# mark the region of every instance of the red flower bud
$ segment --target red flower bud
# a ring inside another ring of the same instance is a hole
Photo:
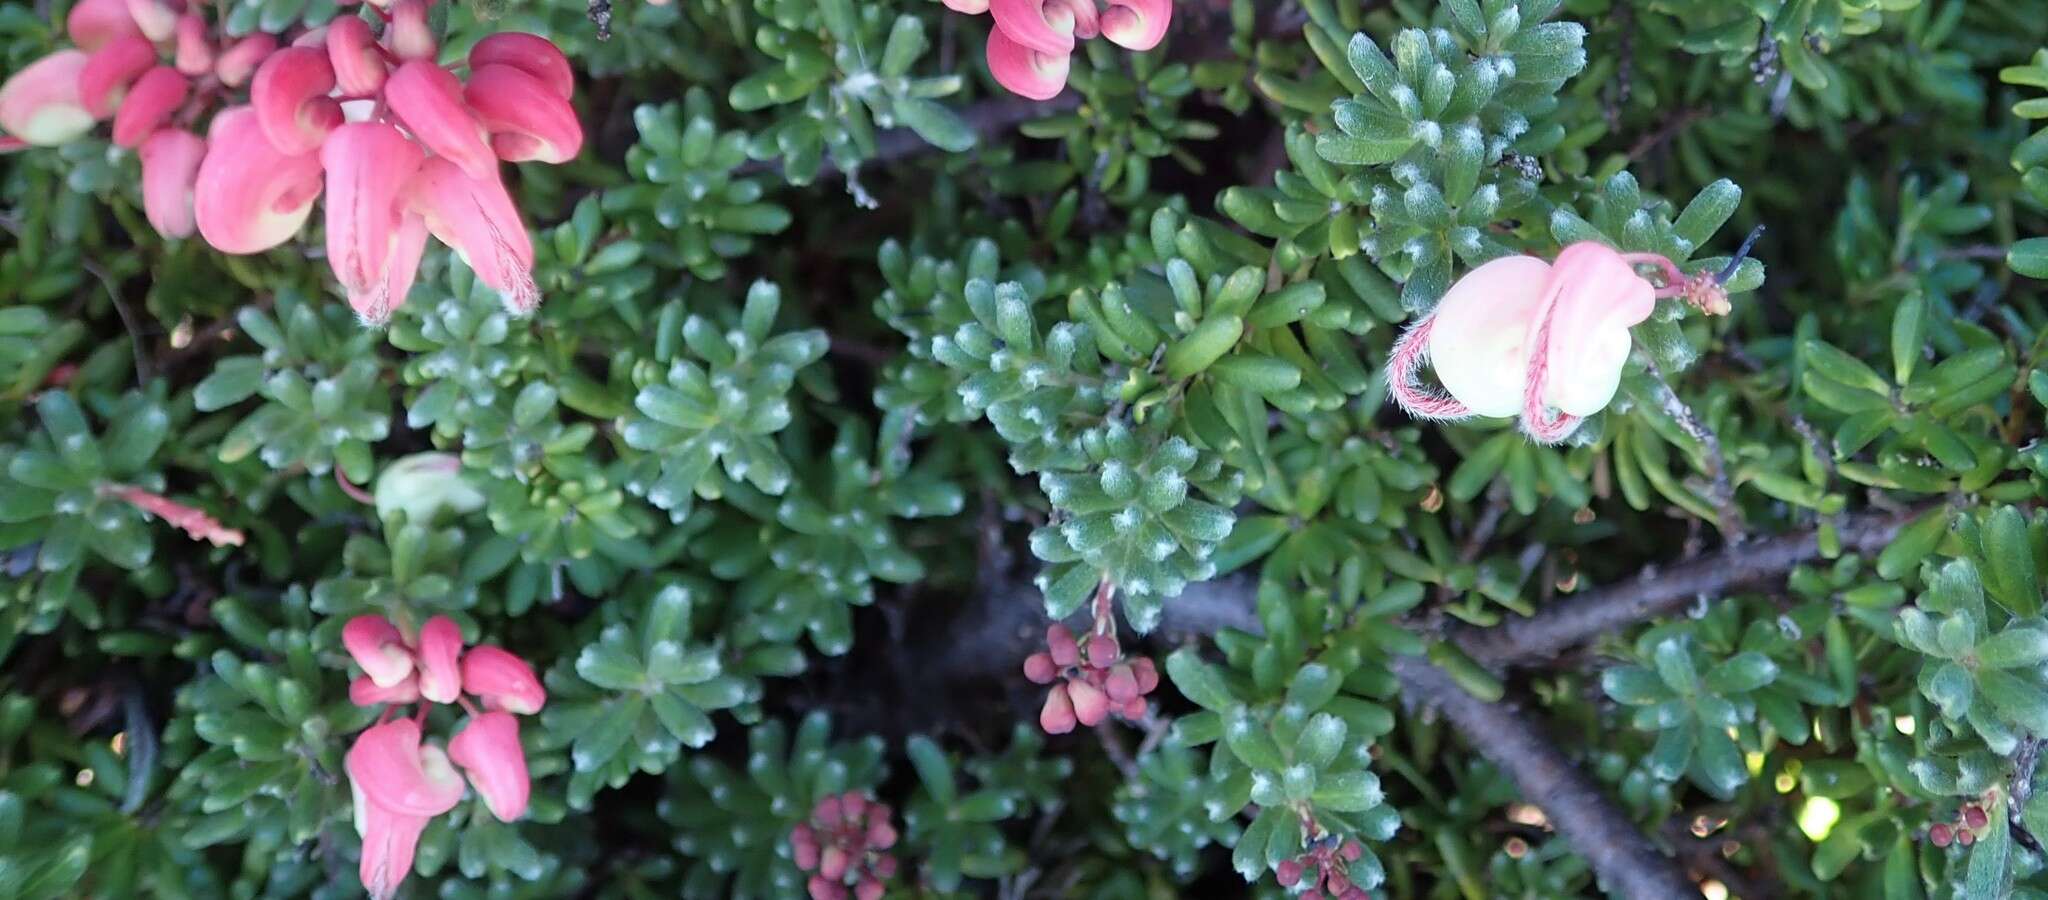
[[[1048,653],[1040,652],[1029,655],[1024,663],[1023,671],[1029,681],[1039,684],[1049,684],[1056,678],[1057,667]]]
[[[878,900],[883,896],[884,886],[880,879],[870,876],[861,881],[857,887],[855,893],[856,900]]]
[[[883,853],[876,856],[870,867],[875,876],[885,879],[893,877],[896,873],[898,868],[897,858],[892,854]]]
[[[876,850],[885,850],[894,846],[898,838],[898,834],[892,825],[885,819],[873,819],[869,824],[865,835],[868,848]]]
[[[1276,876],[1278,884],[1284,888],[1291,888],[1300,882],[1303,872],[1303,867],[1297,860],[1289,859],[1280,862],[1276,868]]]
[[[1938,848],[1947,848],[1951,843],[1954,836],[1951,826],[1945,823],[1936,823],[1930,829],[1928,835],[1930,842]]]
[[[1962,846],[1970,846],[1976,839],[1976,834],[1970,830],[1964,829],[1960,829],[1955,832],[1956,842]]]
[[[1962,818],[1965,824],[1972,830],[1982,830],[1989,821],[1985,810],[1980,806],[1972,804],[1964,806],[1962,810]]]
[[[1122,706],[1140,695],[1138,684],[1130,665],[1119,664],[1111,668],[1103,684],[1103,689],[1111,701]]]
[[[1140,694],[1149,694],[1155,690],[1160,682],[1157,668],[1153,660],[1148,657],[1140,657],[1132,661],[1131,666]]]
[[[1054,686],[1049,692],[1039,718],[1041,728],[1050,734],[1063,734],[1071,732],[1075,728],[1076,720],[1075,710],[1070,700],[1067,683]]]
[[[1075,665],[1080,661],[1079,647],[1071,631],[1062,624],[1055,624],[1047,629],[1046,639],[1050,657],[1055,665],[1062,668]]]
[[[843,878],[850,861],[848,854],[845,850],[835,846],[823,848],[820,858],[819,875],[836,882]]]
[[[1108,713],[1109,704],[1107,695],[1099,688],[1084,681],[1076,680],[1069,680],[1067,690],[1074,714],[1074,718],[1082,725],[1091,727],[1102,721]]]
[[[1090,637],[1087,643],[1087,659],[1090,664],[1097,667],[1105,667],[1114,664],[1121,655],[1119,644],[1113,636],[1099,634]]]
[[[847,893],[842,885],[834,883],[820,875],[811,877],[807,885],[809,896],[814,900],[846,900]]]

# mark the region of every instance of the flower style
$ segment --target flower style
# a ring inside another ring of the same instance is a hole
[[[483,38],[454,70],[437,65],[438,42],[428,15],[431,0],[370,3],[382,26],[348,14],[321,28],[230,38],[206,18],[206,7],[169,0],[83,0],[67,16],[66,31],[77,49],[58,50],[16,73],[0,86],[0,146],[55,145],[78,139],[110,117],[114,144],[137,151],[144,169],[145,212],[154,230],[172,240],[196,234],[222,253],[249,254],[275,249],[299,233],[324,192],[327,257],[346,298],[366,324],[383,324],[411,289],[429,236],[448,244],[518,313],[530,313],[539,303],[530,236],[500,176],[501,161],[563,164],[581,152],[583,133],[571,102],[575,77],[556,45],[534,34],[504,33]],[[190,127],[211,111],[204,139]]]
[[[1591,241],[1568,245],[1551,264],[1530,256],[1505,257],[1483,264],[1454,283],[1433,312],[1408,329],[1395,344],[1389,366],[1390,392],[1403,409],[1419,419],[1456,420],[1471,416],[1520,417],[1526,434],[1542,443],[1557,443],[1572,434],[1583,419],[1610,404],[1632,347],[1630,328],[1648,318],[1658,298],[1679,297],[1706,314],[1725,314],[1729,306],[1718,275],[1685,276],[1667,258],[1653,254],[1624,254]],[[1430,361],[1444,389],[1443,393],[1420,386],[1415,375],[1425,360]],[[1664,287],[1655,286],[1633,268],[1638,264],[1656,265],[1663,273]]]
[[[1047,650],[1029,655],[1023,664],[1026,677],[1034,683],[1053,685],[1040,712],[1040,726],[1051,735],[1071,732],[1077,725],[1093,727],[1112,713],[1131,721],[1145,717],[1148,708],[1144,697],[1158,687],[1159,677],[1155,663],[1145,656],[1126,662],[1116,639],[1107,633],[1092,634],[1084,647],[1064,624],[1053,624],[1047,630]]]
[[[1065,87],[1077,41],[1101,36],[1120,46],[1140,52],[1152,49],[1161,41],[1172,17],[1172,0],[1107,0],[1107,9],[1099,8],[1097,0],[942,0],[949,9],[971,15],[989,13],[993,20],[985,51],[991,74],[1004,88],[1032,100],[1046,100],[1058,95]]]

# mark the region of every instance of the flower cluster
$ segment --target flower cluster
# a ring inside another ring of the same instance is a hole
[[[1148,710],[1144,697],[1158,687],[1159,677],[1155,664],[1147,656],[1125,661],[1116,639],[1108,633],[1091,634],[1084,649],[1066,625],[1056,623],[1047,629],[1047,650],[1030,655],[1024,662],[1024,673],[1033,683],[1053,685],[1040,714],[1040,726],[1050,734],[1070,733],[1077,724],[1093,727],[1112,712],[1128,720],[1142,719]]]
[[[1107,0],[1108,9],[1100,9],[1096,0],[942,0],[950,9],[971,15],[989,12],[994,19],[985,50],[991,74],[1008,90],[1034,100],[1047,100],[1059,94],[1066,84],[1077,39],[1091,39],[1099,35],[1131,51],[1147,51],[1159,44],[1172,17],[1172,0]]]
[[[1685,276],[1668,258],[1655,254],[1623,254],[1597,243],[1579,242],[1564,248],[1553,264],[1528,256],[1503,257],[1480,265],[1455,283],[1433,312],[1410,328],[1396,344],[1389,367],[1390,392],[1413,417],[1453,421],[1473,415],[1520,418],[1525,432],[1542,443],[1558,443],[1574,432],[1583,418],[1604,409],[1616,393],[1632,344],[1630,328],[1648,318],[1658,298],[1678,297],[1709,315],[1729,311],[1721,276]],[[1448,395],[1418,385],[1415,374],[1425,359],[1431,362]],[[1639,264],[1655,265],[1663,274],[1664,287],[1654,286],[1633,268]]]
[[[1281,887],[1292,890],[1299,886],[1306,886],[1300,897],[1304,900],[1366,900],[1370,895],[1352,882],[1346,872],[1350,863],[1362,858],[1365,848],[1357,839],[1339,840],[1335,834],[1326,834],[1311,842],[1302,857],[1281,861],[1276,868],[1276,879]]]
[[[898,835],[892,821],[892,808],[852,791],[824,798],[814,807],[810,821],[796,825],[788,838],[798,869],[814,873],[806,885],[811,900],[878,900],[885,891],[884,882],[895,874],[898,860],[886,851],[895,845]]]
[[[519,32],[490,35],[466,56],[466,82],[436,61],[438,44],[428,24],[428,0],[372,0],[382,35],[364,18],[348,15],[300,34],[227,37],[203,15],[206,5],[170,0],[81,0],[65,23],[74,48],[55,51],[13,75],[0,89],[0,127],[15,144],[54,145],[77,139],[111,116],[113,143],[136,152],[141,164],[145,213],[152,227],[168,239],[198,235],[222,253],[251,254],[273,249],[298,233],[324,191],[327,259],[354,309],[369,323],[383,323],[411,287],[429,235],[452,247],[518,313],[538,304],[531,239],[500,177],[498,161],[564,163],[581,151],[582,129],[570,104],[574,76],[560,49],[544,38]],[[211,110],[203,138],[193,126]]]
[[[536,714],[545,703],[545,692],[527,661],[505,650],[484,644],[464,650],[459,625],[445,616],[432,617],[411,640],[383,616],[363,614],[343,626],[343,644],[364,674],[350,682],[350,700],[359,706],[458,703],[471,715],[446,748],[423,742],[422,725],[429,707],[422,705],[415,717],[391,719],[392,709],[357,737],[345,759],[354,797],[356,827],[364,842],[358,877],[373,898],[390,898],[411,868],[420,836],[431,819],[453,808],[464,796],[464,774],[496,818],[509,823],[526,813],[530,783],[516,715]],[[480,708],[461,696],[465,693],[477,698]]]
[[[1951,823],[1936,823],[1929,828],[1928,839],[1936,848],[1946,848],[1953,843],[1965,847],[1972,845],[1986,829],[1991,820],[1983,806],[1976,803],[1966,803],[1960,808],[1956,820]]]

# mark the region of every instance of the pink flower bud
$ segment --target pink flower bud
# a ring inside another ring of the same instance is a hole
[[[1962,820],[1967,827],[1973,830],[1981,830],[1985,828],[1989,820],[1986,811],[1980,806],[1970,803],[1962,808]]]
[[[1139,696],[1138,686],[1130,665],[1119,664],[1111,668],[1102,686],[1110,701],[1121,707]]]
[[[1946,848],[1953,842],[1954,832],[1950,825],[1943,823],[1937,823],[1929,829],[1929,840],[1938,848]]]
[[[544,706],[546,695],[531,666],[523,659],[499,647],[488,645],[479,645],[468,650],[461,658],[461,684],[466,691],[482,699],[486,708],[496,708],[523,715],[538,713]]]
[[[262,62],[277,49],[278,43],[275,36],[259,32],[244,37],[227,48],[217,56],[214,65],[215,74],[225,86],[232,88],[239,87],[248,81]]]
[[[0,85],[0,132],[32,145],[52,146],[69,142],[87,133],[94,126],[95,118],[81,103],[79,90],[80,78],[88,63],[89,55],[77,50],[60,50],[43,57],[17,72]]]
[[[875,856],[870,866],[870,870],[877,878],[886,879],[894,877],[898,868],[898,860],[893,854],[883,853]]]
[[[341,16],[329,25],[326,47],[338,86],[345,97],[372,97],[380,91],[388,75],[388,67],[367,22],[353,16]]]
[[[830,830],[837,827],[844,819],[840,795],[830,795],[818,801],[812,810],[811,821],[818,827]]]
[[[115,39],[91,55],[79,76],[78,93],[81,104],[96,119],[108,117],[124,97],[130,84],[155,65],[157,58],[155,47],[146,39],[137,34]]]
[[[479,122],[491,134],[491,146],[498,157],[511,162],[536,161],[557,164],[568,162],[580,152],[584,135],[573,108],[539,79],[518,68],[506,65],[490,65],[472,70],[463,94]]]
[[[176,28],[176,44],[174,64],[179,72],[190,77],[196,77],[212,73],[215,63],[215,54],[207,22],[196,13],[189,12],[179,18]]]
[[[207,151],[206,142],[196,134],[176,129],[164,129],[154,133],[140,145],[138,152],[141,171],[145,215],[152,226],[162,237],[176,239],[192,236],[196,227],[194,216],[194,191],[199,168]]]
[[[414,657],[404,645],[402,633],[381,615],[365,614],[353,618],[344,625],[342,632],[343,644],[349,654],[376,686],[393,689],[413,673]]]
[[[378,121],[343,124],[322,145],[320,155],[325,173],[327,258],[353,309],[368,324],[382,324],[405,297],[392,277],[394,263],[417,268],[418,252],[403,256],[399,251],[406,248],[405,224],[410,216],[403,193],[424,161],[424,152],[395,127]],[[424,220],[415,221],[411,237],[424,238]],[[410,289],[410,273],[403,278],[404,288]]]
[[[410,719],[400,719],[368,728],[358,736],[345,758],[345,767],[353,785],[362,792],[370,803],[401,814],[433,817],[450,810],[464,794],[463,780],[439,746],[422,745],[419,725]]]
[[[1346,861],[1355,861],[1363,857],[1365,849],[1362,843],[1354,838],[1344,841],[1340,849],[1340,856]]]
[[[1065,734],[1074,730],[1076,723],[1075,712],[1069,697],[1068,685],[1063,683],[1054,686],[1048,694],[1039,718],[1041,728],[1049,734]]]
[[[573,71],[562,51],[552,42],[536,35],[518,32],[497,32],[480,39],[468,54],[469,69],[474,72],[491,65],[507,65],[517,68],[534,77],[565,101],[572,97],[574,86]]]
[[[1028,680],[1038,684],[1050,684],[1056,677],[1057,669],[1050,655],[1044,652],[1037,652],[1027,657],[1024,663],[1023,670]]]
[[[463,642],[460,628],[453,620],[443,615],[436,615],[428,620],[421,630],[415,655],[421,694],[424,699],[437,703],[452,703],[462,692],[461,670],[459,661],[462,654]]]
[[[790,838],[793,861],[801,871],[810,871],[816,868],[819,861],[820,849],[814,834],[809,825],[799,823],[792,831]]]
[[[391,8],[389,23],[386,30],[385,43],[400,61],[424,61],[431,64],[438,48],[434,33],[427,19],[428,7],[426,0],[398,0]]]
[[[1000,31],[1015,45],[1047,55],[1064,56],[1071,53],[1075,45],[1073,8],[1064,3],[1041,0],[991,0],[989,8],[997,27],[992,31]]]
[[[881,880],[871,875],[860,881],[855,890],[855,900],[880,900],[884,893],[885,888]]]
[[[253,254],[278,246],[298,232],[310,215],[322,185],[320,161],[317,154],[290,155],[279,153],[266,137],[253,109],[238,105],[215,115],[208,134],[209,152],[200,168],[195,194],[195,215],[199,232],[214,248],[229,254]]]
[[[418,702],[420,698],[416,676],[408,675],[405,679],[390,687],[378,686],[369,676],[360,676],[351,680],[349,688],[350,701],[355,705],[367,707],[388,704],[402,705]]]
[[[352,782],[356,827],[362,839],[362,852],[359,868],[359,880],[372,900],[391,900],[413,866],[419,840],[431,817],[405,814],[382,807],[368,800],[366,794]]]
[[[1134,696],[1120,706],[1117,710],[1118,714],[1128,720],[1136,721],[1144,718],[1148,710],[1148,705],[1142,696]]]
[[[891,823],[884,817],[876,817],[868,824],[865,834],[868,849],[877,850],[887,850],[894,846],[898,838],[898,833]]]
[[[165,0],[125,0],[127,10],[142,35],[152,42],[165,42],[173,36],[178,18],[183,6],[182,0],[174,4]]]
[[[481,282],[498,292],[508,310],[518,315],[530,314],[540,301],[539,290],[531,275],[534,258],[531,240],[517,210],[493,167],[484,178],[472,178],[444,155],[427,159],[413,183],[414,209],[424,216],[429,232],[456,251]],[[406,71],[402,67],[387,90],[388,97]]]
[[[1060,668],[1076,665],[1080,660],[1079,648],[1072,633],[1065,625],[1056,623],[1047,629],[1046,641],[1050,657],[1053,663]]]
[[[511,822],[523,815],[528,806],[530,782],[526,760],[520,741],[518,722],[509,712],[492,711],[471,718],[462,731],[449,743],[449,758],[464,770],[471,784],[483,798],[494,816],[504,822]]]
[[[1134,51],[1147,51],[1153,49],[1162,39],[1171,19],[1173,8],[1172,0],[1109,0],[1110,8],[1101,15],[1101,34],[1115,44]]]
[[[429,61],[404,62],[389,78],[385,87],[385,96],[393,111],[411,133],[436,154],[449,160],[472,180],[496,179],[497,159],[486,142],[486,134],[464,103],[461,83],[455,76]]]
[[[847,893],[843,885],[831,881],[821,874],[810,878],[807,883],[807,892],[812,900],[846,900]]]
[[[986,58],[991,73],[999,84],[1014,93],[1032,100],[1047,100],[1059,94],[1065,86],[1071,62],[1068,53],[1047,53],[1031,49],[1010,38],[1002,28],[991,28],[986,47]]]
[[[1280,861],[1276,867],[1276,881],[1282,888],[1291,888],[1300,882],[1303,872],[1303,867],[1299,861],[1292,859]]]
[[[141,35],[142,31],[129,11],[126,0],[82,0],[71,8],[66,18],[66,32],[72,43],[82,50],[91,53],[120,37]]]
[[[841,815],[845,821],[856,822],[868,813],[869,800],[859,792],[849,791],[840,795],[839,802]]]
[[[970,15],[979,15],[988,11],[990,4],[989,0],[941,0],[945,6],[954,11]]]
[[[311,153],[319,149],[329,134],[342,123],[343,115],[338,103],[328,95],[336,85],[335,75],[324,50],[294,46],[272,53],[258,69],[251,84],[250,98],[263,132],[278,152],[290,156]]]
[[[1085,681],[1070,678],[1066,686],[1073,709],[1075,718],[1081,725],[1091,727],[1101,722],[1108,715],[1109,703],[1107,695],[1098,687]]]
[[[827,846],[821,850],[819,873],[824,878],[837,882],[843,878],[850,861],[847,852],[838,846]]]
[[[132,149],[137,148],[184,103],[189,91],[189,80],[172,67],[159,65],[144,73],[134,84],[115,114],[111,138],[117,146]]]
[[[1086,655],[1089,665],[1097,667],[1104,667],[1112,665],[1120,658],[1121,652],[1117,641],[1113,636],[1098,634],[1090,636],[1086,645]]]
[[[1971,845],[1976,841],[1976,836],[1975,832],[1965,829],[1959,829],[1955,831],[1955,842],[1966,847]]]
[[[1140,657],[1131,662],[1131,668],[1137,684],[1139,695],[1146,695],[1152,693],[1157,687],[1159,683],[1159,677],[1156,665],[1150,657]]]

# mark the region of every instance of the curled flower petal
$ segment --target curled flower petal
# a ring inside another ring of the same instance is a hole
[[[1514,416],[1521,410],[1531,348],[1531,333],[1550,266],[1535,257],[1515,256],[1488,261],[1455,282],[1429,319],[1428,354],[1438,377],[1452,397],[1474,414],[1498,417]]]
[[[189,91],[189,80],[173,67],[158,65],[137,80],[115,114],[112,132],[113,144],[132,149],[139,146],[184,103]]]
[[[275,36],[259,32],[244,37],[218,54],[214,64],[214,72],[224,86],[235,88],[247,83],[258,67],[279,46]]]
[[[485,178],[472,178],[445,156],[435,156],[425,161],[412,187],[415,209],[422,214],[432,235],[455,250],[482,282],[498,292],[509,310],[522,315],[529,313],[539,304],[540,294],[531,274],[534,258],[531,240],[515,206],[494,170]]]
[[[460,627],[447,616],[437,615],[427,621],[420,631],[416,655],[416,664],[422,698],[437,703],[452,703],[463,691],[459,661],[463,643]]]
[[[350,97],[371,97],[380,91],[388,75],[388,67],[367,22],[354,16],[341,16],[329,25],[326,47],[337,84],[344,95]]]
[[[319,154],[290,155],[279,153],[264,134],[253,109],[239,105],[216,114],[208,134],[209,151],[200,169],[195,196],[195,213],[199,232],[210,245],[228,254],[248,254],[262,252],[283,243],[301,228],[311,213],[322,186]]]
[[[152,227],[165,238],[184,238],[192,235],[196,227],[194,215],[194,191],[199,168],[207,151],[206,141],[193,133],[175,129],[164,129],[154,133],[140,145],[138,156],[141,168],[145,214]]]
[[[139,34],[115,39],[91,55],[79,76],[78,95],[84,108],[96,118],[106,118],[121,101],[128,87],[157,62],[156,48]]]
[[[528,806],[530,783],[526,759],[520,742],[518,721],[509,712],[493,711],[472,717],[461,732],[449,744],[449,758],[462,768],[472,785],[483,798],[494,816],[505,823],[521,818]]]
[[[479,645],[467,651],[461,659],[461,677],[463,689],[483,700],[487,708],[496,708],[519,714],[538,713],[545,704],[546,694],[531,666],[522,658],[501,648],[490,645]]]
[[[472,70],[463,94],[478,120],[491,135],[491,145],[501,159],[514,162],[535,161],[558,164],[572,160],[580,151],[584,135],[573,108],[539,79],[518,68],[504,65],[488,65]]]
[[[385,617],[372,614],[355,616],[343,626],[342,637],[344,647],[355,662],[378,687],[393,688],[412,675],[415,660],[404,642],[402,633]]]
[[[304,47],[290,47],[271,54],[258,69],[251,84],[250,99],[264,134],[280,153],[293,156],[317,151],[329,134],[342,123],[342,113],[337,102],[328,95],[336,85],[335,73],[324,50]]]
[[[60,50],[43,57],[9,77],[0,87],[0,131],[29,144],[47,146],[62,144],[82,136],[93,127],[96,118],[79,102],[79,80],[89,60],[88,54],[77,50]]]
[[[990,5],[989,0],[941,0],[945,6],[954,11],[970,15],[979,15],[988,11]]]
[[[188,76],[195,77],[211,73],[215,64],[215,53],[208,26],[204,19],[195,13],[189,12],[179,18],[175,31],[176,44],[174,58],[174,64],[178,71]]]
[[[398,889],[413,867],[419,841],[432,817],[403,814],[380,806],[368,800],[366,794],[352,783],[352,793],[355,799],[355,823],[363,844],[358,877],[371,900],[388,900],[396,896]]]
[[[1073,9],[1065,4],[1048,0],[990,0],[989,9],[998,28],[1014,43],[1045,54],[1062,55],[1070,53],[1075,45]]]
[[[1100,19],[1096,5],[1096,0],[1046,0],[1046,4],[1064,6],[1066,15],[1071,16],[1073,23],[1072,34],[1079,39],[1092,39],[1100,33]]]
[[[140,36],[142,31],[128,10],[127,0],[83,0],[72,7],[66,16],[66,34],[74,45],[88,53],[98,50],[115,39],[126,36]]]
[[[173,36],[179,16],[183,8],[183,2],[172,3],[165,0],[125,0],[126,9],[143,36],[154,42],[167,41]]]
[[[497,159],[486,141],[486,134],[462,99],[462,84],[454,75],[429,61],[414,60],[402,64],[390,76],[385,87],[385,96],[392,110],[415,137],[439,157],[449,160],[471,179],[496,178]]]
[[[1047,100],[1059,94],[1065,85],[1070,65],[1070,56],[1066,53],[1044,53],[1033,50],[1011,39],[1002,28],[991,28],[988,38],[986,52],[989,69],[999,84],[1016,94],[1034,100]]]
[[[424,152],[394,126],[379,121],[343,124],[322,144],[320,156],[325,174],[325,211],[327,259],[353,308],[368,321],[383,322],[404,295],[392,295],[391,268],[408,214],[402,193],[424,161]],[[422,222],[415,230],[424,235]]]
[[[490,65],[508,65],[519,69],[541,81],[565,101],[573,96],[574,78],[572,69],[564,54],[552,41],[536,35],[518,32],[498,32],[480,39],[467,56],[472,72]]]
[[[1170,23],[1173,9],[1172,0],[1109,0],[1110,8],[1101,15],[1101,34],[1113,43],[1134,51],[1146,51],[1155,47],[1162,39]]]
[[[1587,417],[1606,407],[1617,391],[1622,370],[1633,344],[1629,329],[1647,319],[1655,305],[1655,288],[1613,249],[1594,242],[1579,242],[1564,248],[1551,266],[1549,290],[1556,292],[1547,322],[1550,339],[1533,365],[1543,365],[1541,401],[1571,416]]]
[[[345,757],[345,768],[352,783],[372,805],[403,814],[432,817],[449,811],[464,794],[464,781],[440,747],[422,744],[420,726],[411,719],[398,719],[366,729],[356,739]]]
[[[349,695],[352,704],[365,707],[387,704],[410,704],[420,701],[417,677],[409,675],[393,686],[381,686],[368,676],[360,676],[350,680]]]
[[[386,45],[400,61],[433,61],[439,47],[427,18],[428,8],[427,0],[400,0],[391,7],[385,38]]]

